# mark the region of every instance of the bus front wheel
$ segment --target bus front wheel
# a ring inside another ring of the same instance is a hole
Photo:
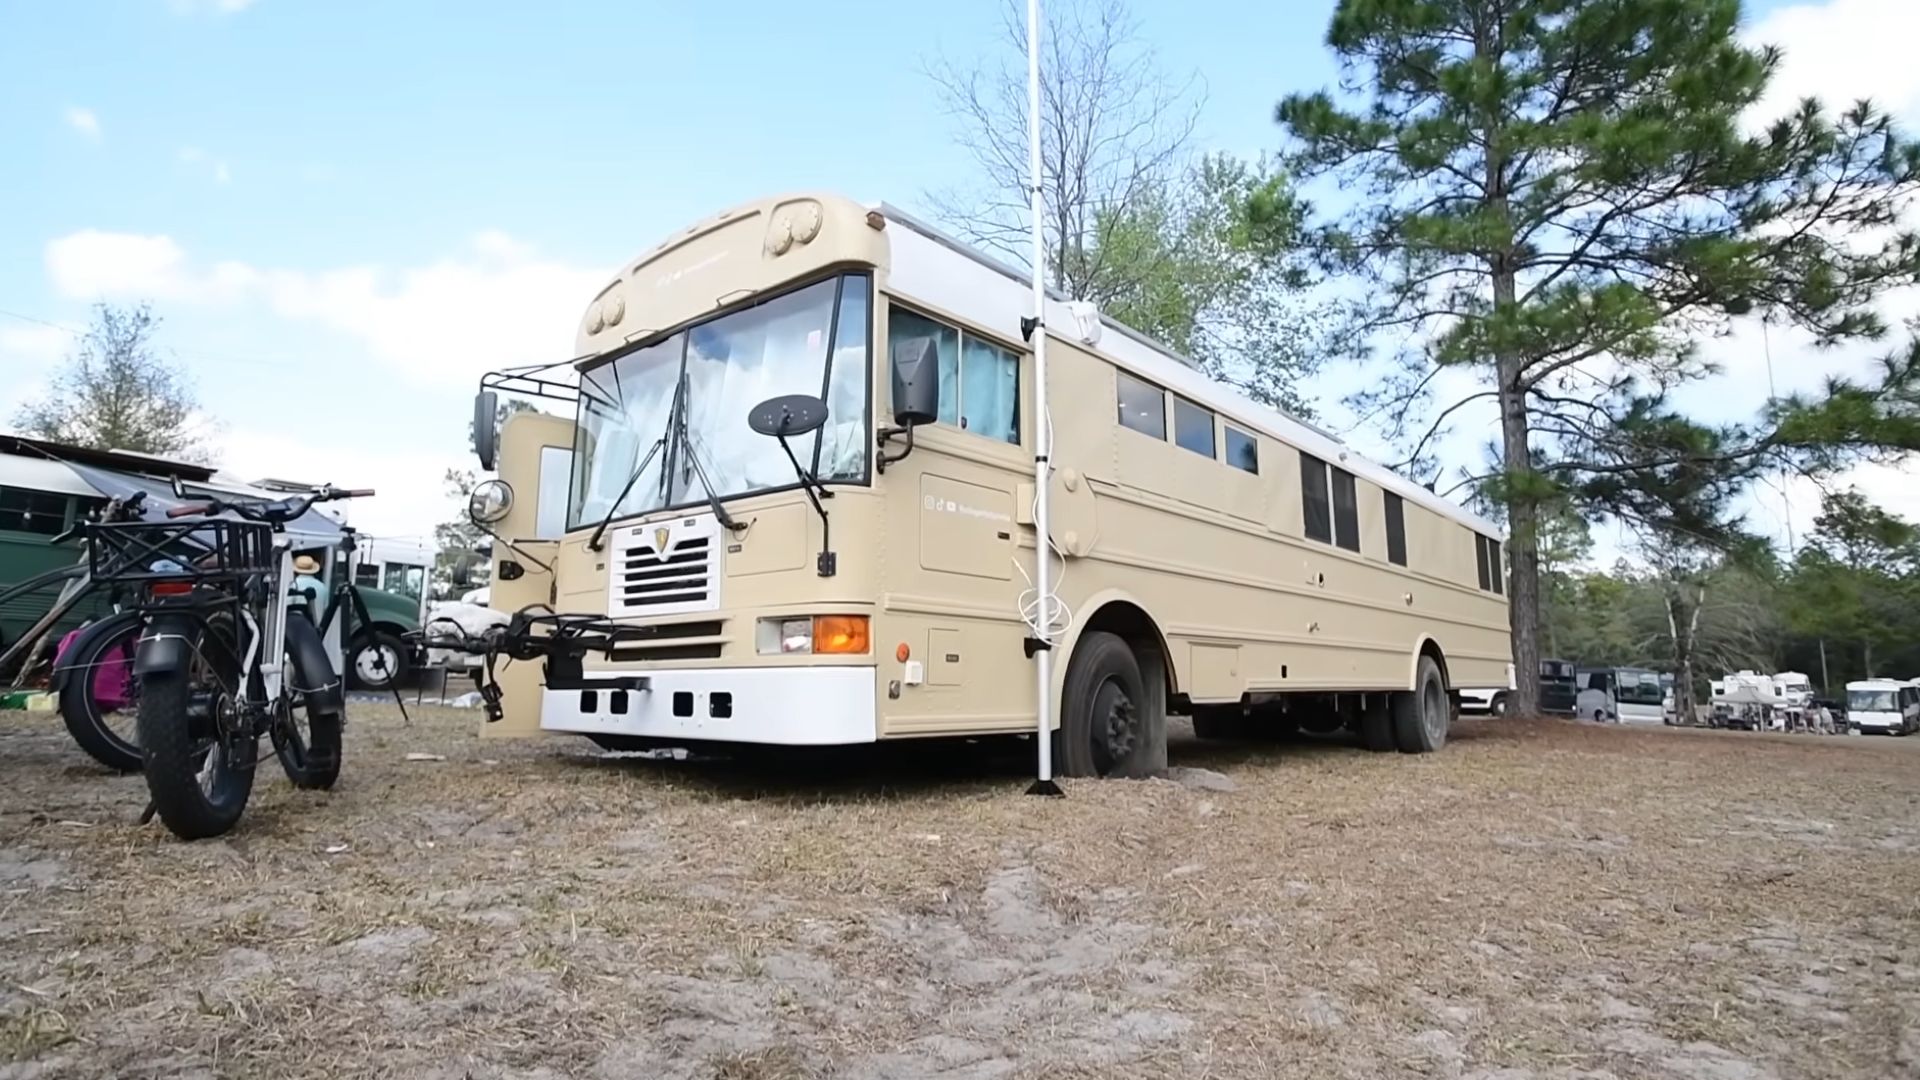
[[[1061,715],[1055,741],[1057,771],[1064,776],[1138,777],[1146,774],[1164,756],[1165,722],[1157,696],[1149,693],[1133,650],[1122,637],[1105,631],[1088,631],[1076,647],[1064,681]]]

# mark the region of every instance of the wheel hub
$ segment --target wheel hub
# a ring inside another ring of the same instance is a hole
[[[1133,753],[1139,741],[1139,718],[1137,706],[1117,682],[1110,680],[1101,686],[1094,703],[1094,734],[1097,756],[1104,759],[1103,765],[1108,768],[1124,760]]]
[[[397,665],[397,657],[392,656],[392,650],[383,646],[373,646],[360,651],[355,658],[356,673],[366,682],[379,682],[389,678]]]

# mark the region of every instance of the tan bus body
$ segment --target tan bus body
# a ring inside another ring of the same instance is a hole
[[[519,493],[499,532],[554,569],[551,576],[497,544],[491,603],[509,610],[531,603],[659,626],[657,638],[583,661],[586,679],[646,675],[645,690],[597,693],[543,688],[533,664],[518,664],[505,680],[507,714],[489,733],[576,732],[613,746],[710,741],[797,745],[1032,731],[1036,708],[1030,629],[1021,616],[1038,552],[1032,523],[1035,417],[1032,355],[1021,330],[1032,299],[1024,278],[895,210],[819,194],[752,202],[687,228],[624,269],[591,303],[576,337],[584,405],[578,421],[528,412],[509,418],[501,437],[501,476]],[[1048,304],[1056,590],[1072,615],[1055,642],[1056,740],[1131,721],[1133,737],[1090,756],[1063,752],[1063,772],[1135,772],[1164,758],[1164,713],[1189,710],[1210,719],[1275,696],[1353,720],[1416,701],[1425,656],[1445,687],[1492,685],[1511,663],[1498,528],[1350,451],[1324,432],[1240,396],[1139,334],[1058,299]],[[828,399],[828,428],[793,444],[840,478],[826,480],[829,536],[773,440],[748,433],[745,392],[798,390]],[[639,497],[611,498],[653,436],[630,416],[656,417],[676,347],[683,381],[699,370],[702,390],[686,392],[692,446],[663,481],[650,465]],[[933,341],[941,366],[940,420],[893,433],[891,347]],[[838,653],[784,651],[812,616],[867,618],[865,647]],[[721,529],[703,495],[675,498],[692,456],[739,480],[724,505],[741,529]],[[1111,651],[1122,640],[1140,676],[1124,702],[1088,690],[1085,654]],[[601,551],[588,546],[594,528],[614,503],[661,509],[614,513]],[[663,552],[680,561],[672,593],[647,584],[665,574]],[[551,490],[568,451],[573,475],[564,494]],[[536,527],[566,502],[565,528]]]

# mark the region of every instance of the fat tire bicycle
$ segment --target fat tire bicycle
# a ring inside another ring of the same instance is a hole
[[[263,735],[296,788],[329,789],[340,774],[345,697],[316,624],[293,595],[292,541],[285,528],[317,503],[374,494],[322,486],[303,495],[267,502],[231,502],[216,498],[175,506],[163,521],[87,525],[93,578],[131,589],[143,624],[132,667],[139,684],[137,733],[153,813],[177,836],[189,840],[223,835],[236,825],[249,801]],[[356,617],[366,618],[364,603],[349,581],[334,598],[354,604]]]

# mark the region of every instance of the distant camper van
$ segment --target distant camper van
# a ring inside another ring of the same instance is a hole
[[[1601,722],[1664,724],[1666,717],[1665,703],[1666,689],[1658,673],[1649,670],[1633,668],[1591,668],[1578,671],[1578,716]]]
[[[1860,731],[1897,735],[1905,735],[1920,729],[1920,687],[1913,683],[1887,679],[1873,679],[1847,683],[1847,720]]]

